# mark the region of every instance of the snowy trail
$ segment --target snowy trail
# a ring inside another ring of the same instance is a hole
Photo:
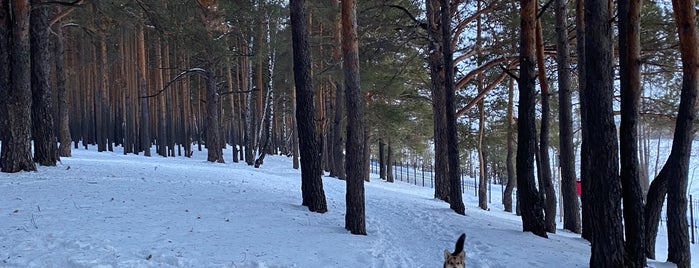
[[[521,231],[521,223],[515,215],[499,211],[482,211],[476,207],[477,201],[472,194],[465,194],[466,216],[453,214],[446,203],[433,199],[433,190],[402,183],[387,183],[375,178],[366,187],[367,236],[350,235],[344,228],[345,182],[332,178],[323,178],[329,212],[322,214],[312,213],[300,205],[300,173],[291,168],[290,158],[269,156],[260,170],[238,163],[217,164],[204,161],[206,154],[197,152],[193,158],[146,157],[88,150],[73,150],[74,157],[66,158],[58,167],[41,167],[39,172],[12,174],[0,173],[0,267],[242,267],[246,268],[265,267],[433,267],[441,265],[443,249],[453,250],[455,239],[462,233],[466,233],[467,267],[587,267],[590,246],[577,235],[560,231],[546,240]],[[654,262],[652,267],[668,267],[666,263]]]

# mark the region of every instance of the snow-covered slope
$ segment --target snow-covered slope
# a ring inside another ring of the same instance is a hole
[[[494,202],[491,211],[479,210],[474,194],[465,194],[466,216],[453,214],[446,203],[433,199],[433,190],[398,182],[390,184],[375,178],[366,185],[367,236],[350,235],[344,228],[345,182],[326,177],[323,182],[330,212],[323,214],[312,213],[300,205],[300,171],[292,169],[289,157],[269,156],[259,170],[241,163],[216,164],[205,161],[206,152],[196,152],[193,158],[176,158],[150,157],[77,149],[57,167],[39,167],[39,172],[11,174],[0,173],[0,267],[440,267],[445,247],[453,251],[455,239],[462,233],[466,233],[467,267],[588,267],[589,244],[577,235],[560,230],[547,240],[521,231],[520,217],[501,211],[502,207]],[[665,259],[666,237],[662,229],[658,245],[658,259]],[[694,266],[698,266],[699,249],[692,247]],[[652,262],[653,267],[672,267],[666,263]]]

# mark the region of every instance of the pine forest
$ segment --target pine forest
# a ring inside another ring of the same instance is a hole
[[[433,174],[434,198],[448,203],[452,213],[467,214],[462,197],[463,173],[477,180],[478,208],[489,211],[488,183],[502,185],[504,210],[522,217],[522,231],[544,238],[557,231],[557,224],[591,242],[590,267],[645,267],[655,256],[656,239],[664,206],[667,213],[668,261],[680,267],[691,267],[687,194],[690,174],[699,81],[699,39],[696,1],[590,0],[314,0],[0,0],[0,170],[4,173],[33,172],[40,166],[56,166],[74,150],[85,148],[151,157],[189,157],[205,149],[208,162],[237,163],[265,170],[265,156],[282,155],[293,159],[293,168],[301,170],[301,194],[299,200],[310,212],[325,213],[329,210],[321,177],[328,175],[346,182],[346,212],[344,226],[351,234],[367,235],[365,185],[375,164],[382,180],[393,183],[397,166],[429,168]],[[666,162],[650,156],[659,139],[673,143]]]

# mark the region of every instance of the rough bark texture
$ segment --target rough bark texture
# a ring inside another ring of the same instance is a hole
[[[624,263],[624,242],[621,212],[621,185],[619,173],[618,145],[612,107],[614,74],[613,67],[613,50],[611,4],[610,0],[585,0],[585,45],[586,51],[585,55],[586,83],[583,94],[586,101],[581,105],[588,118],[583,127],[588,133],[586,138],[589,143],[590,163],[589,175],[592,230],[590,267],[622,267]]]
[[[588,132],[584,127],[581,131],[582,140],[580,158],[581,159],[580,176],[582,192],[581,194],[582,216],[582,238],[591,241],[592,237],[591,207],[589,200],[590,193],[589,172],[589,147],[586,136]],[[576,34],[578,61],[577,67],[578,71],[578,79],[580,106],[583,106],[586,101],[584,89],[586,84],[585,72],[585,29],[584,10],[585,12],[584,0],[576,0]],[[586,110],[580,109],[581,125],[586,124],[587,119]]]
[[[219,124],[219,108],[220,96],[218,92],[218,88],[215,76],[210,66],[205,73],[206,85],[206,143],[208,150],[207,161],[212,162],[224,163],[222,147],[222,140],[220,137]]]
[[[321,213],[327,212],[327,205],[323,187],[319,138],[316,129],[316,114],[313,99],[314,94],[310,72],[311,68],[307,26],[307,18],[304,6],[304,0],[291,0],[289,4],[290,8],[292,32],[293,63],[296,97],[296,116],[301,160],[302,188],[303,205],[308,207],[310,211]]]
[[[550,124],[549,120],[550,114],[550,100],[549,86],[546,77],[543,36],[540,19],[536,22],[536,51],[537,57],[538,75],[540,83],[541,93],[541,120],[539,142],[539,158],[540,164],[539,171],[542,191],[544,196],[545,224],[548,233],[556,233],[556,217],[557,199],[555,192],[550,166],[549,145]]]
[[[477,150],[478,154],[479,169],[478,184],[478,203],[479,207],[483,210],[488,210],[488,200],[487,196],[488,192],[487,184],[488,176],[486,160],[486,153],[483,147],[483,138],[485,134],[485,115],[484,102],[481,100],[478,104],[479,121],[478,140],[478,146]],[[482,76],[479,76],[478,79],[477,86],[480,93],[482,90]]]
[[[344,89],[342,80],[338,79],[333,82],[336,94],[335,101],[335,108],[333,122],[333,131],[332,150],[335,174],[338,179],[346,179],[345,169],[344,142],[343,119],[345,107],[344,104]],[[342,59],[342,51],[341,47],[342,39],[341,31],[342,27],[341,16],[336,16],[333,22],[334,33],[333,37],[333,41],[335,44],[332,55],[333,62],[340,62]],[[333,3],[335,8],[340,9],[340,0],[334,0]]]
[[[299,159],[300,155],[299,150],[299,143],[298,126],[296,117],[297,111],[296,90],[292,90],[292,114],[291,118],[292,128],[292,139],[291,137],[292,142],[291,146],[292,148],[292,165],[293,169],[299,169],[300,167]]]
[[[561,176],[561,193],[563,201],[563,228],[574,233],[581,233],[580,213],[579,204],[576,192],[576,181],[573,139],[573,123],[570,74],[572,70],[570,64],[567,24],[567,9],[565,0],[555,0],[554,5],[556,13],[555,15],[556,27],[556,37],[557,41],[556,46],[557,51],[559,102],[559,144],[560,150],[559,161]]]
[[[147,79],[146,64],[147,59],[146,56],[144,25],[140,23],[137,30],[137,55],[138,67],[138,80],[139,96],[145,96],[149,95],[147,91],[146,77]],[[136,151],[144,151],[144,156],[151,156],[151,142],[150,119],[150,110],[147,98],[141,98],[141,115],[139,127],[140,132],[139,136],[140,140],[140,149]]]
[[[459,151],[458,143],[456,117],[454,77],[454,65],[453,54],[451,44],[451,5],[449,0],[440,0],[441,12],[442,52],[444,59],[444,64],[445,68],[444,73],[446,121],[447,121],[446,129],[447,133],[446,139],[448,155],[448,174],[450,189],[450,208],[459,214],[465,215],[465,207],[462,198]]]
[[[442,33],[440,29],[440,5],[439,0],[425,0],[426,9],[428,40],[428,64],[430,71],[430,75],[432,95],[432,103],[434,126],[434,135],[435,153],[434,172],[435,198],[449,202],[449,197],[450,189],[448,177],[447,146],[446,120],[444,78],[444,59],[442,55],[442,47],[440,43],[442,39]]]
[[[358,41],[357,37],[356,0],[343,0],[342,5],[342,35],[343,65],[345,81],[346,105],[347,113],[346,172],[347,176],[346,181],[346,205],[345,228],[353,234],[366,235],[365,218],[364,173],[364,125],[362,96],[360,86]]]
[[[344,140],[343,135],[343,114],[344,106],[342,105],[344,102],[344,94],[341,86],[337,86],[342,84],[336,84],[336,102],[333,121],[333,130],[334,132],[332,136],[333,140],[332,141],[332,150],[334,165],[333,163],[335,173],[334,176],[341,180],[346,178],[345,167],[345,159],[343,149]]]
[[[535,53],[536,7],[536,0],[520,0],[521,7],[520,58],[519,97],[518,120],[518,142],[516,160],[518,195],[522,218],[523,230],[542,237],[547,237],[544,221],[543,208],[535,185],[534,170],[534,156],[536,144],[535,117],[535,78],[536,74],[534,70],[536,58]]]
[[[369,129],[365,123],[364,125],[364,148],[363,152],[364,170],[363,175],[364,173],[364,179],[366,182],[370,182],[371,166],[370,168],[371,144],[371,136],[369,130]]]
[[[56,139],[54,133],[54,125],[50,85],[50,54],[48,16],[48,7],[40,8],[33,8],[30,15],[31,71],[32,109],[32,135],[34,142],[34,161],[43,166],[55,166],[58,160],[58,156]],[[31,4],[39,4],[43,1],[35,0]]]
[[[646,197],[646,203],[644,211],[645,229],[646,258],[655,259],[655,245],[660,221],[661,213],[667,192],[667,184],[670,166],[668,161],[663,167],[649,187]]]
[[[644,199],[640,179],[640,170],[638,154],[638,126],[639,102],[641,93],[640,58],[640,22],[641,0],[618,0],[619,26],[619,47],[621,106],[620,141],[620,160],[621,168],[620,173],[623,195],[623,210],[625,234],[625,266],[630,267],[646,267],[645,246],[645,229],[643,215],[644,211]]]
[[[692,142],[695,136],[694,120],[696,116],[697,94],[699,87],[699,36],[697,32],[695,5],[694,1],[688,1],[672,0],[679,36],[683,75],[680,106],[678,112],[672,148],[669,158],[673,158],[673,167],[669,176],[667,188],[668,196],[667,210],[668,218],[668,261],[675,263],[680,268],[691,267],[691,255],[689,241],[687,214],[687,207],[688,203],[686,195],[688,184],[689,160],[691,156]]]
[[[484,102],[481,98],[477,105],[479,116],[478,141],[478,149],[477,147],[479,161],[478,192],[478,200],[479,208],[485,210],[489,210],[488,205],[488,189],[487,185],[488,177],[486,158],[486,153],[483,147],[483,142],[486,120]],[[482,47],[482,23],[481,16],[478,16],[476,20],[476,47]],[[483,81],[484,75],[482,74],[478,74],[476,84],[479,95],[484,91]],[[477,54],[477,65],[480,66],[483,64],[483,57],[480,51]],[[477,11],[481,11],[481,5],[482,1],[479,0],[477,4]]]
[[[3,7],[9,13],[8,24],[8,37],[2,40],[11,40],[8,46],[9,72],[9,84],[5,102],[7,122],[7,129],[3,141],[0,156],[0,171],[11,173],[22,171],[36,171],[36,166],[32,159],[31,144],[31,110],[32,100],[30,66],[30,38],[29,29],[30,21],[29,16],[31,7],[28,0],[4,0]]]
[[[507,135],[507,142],[506,140],[507,148],[506,164],[507,176],[507,184],[503,196],[503,200],[504,210],[508,212],[513,212],[512,194],[514,189],[516,186],[516,180],[514,160],[515,141],[514,138],[514,125],[515,123],[513,111],[514,101],[514,79],[510,79],[508,94],[508,103],[507,114],[508,118]]]
[[[5,96],[8,94],[10,85],[9,74],[9,60],[8,56],[9,48],[9,27],[10,17],[8,13],[9,9],[8,3],[6,0],[2,0],[0,3],[0,96]],[[0,142],[4,139],[8,129],[7,122],[5,101],[6,97],[2,97],[0,100]]]
[[[59,24],[52,28],[55,34],[54,43],[54,50],[53,54],[56,68],[56,89],[58,117],[58,131],[60,146],[59,144],[58,151],[59,157],[71,157],[71,149],[70,145],[71,139],[69,113],[66,89],[66,70],[64,57],[63,36],[62,28]]]

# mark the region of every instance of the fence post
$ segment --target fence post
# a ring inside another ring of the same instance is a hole
[[[424,164],[424,162],[421,167],[422,181],[422,185],[424,188],[425,184],[425,175],[424,168],[425,170]]]
[[[489,199],[489,203],[492,203],[492,182],[489,182],[488,185],[489,190],[488,188]]]
[[[397,168],[398,168],[396,164],[396,161],[394,161],[393,166],[394,171],[392,175],[394,180],[397,178],[400,180],[400,178],[398,176],[397,172]]]
[[[692,229],[691,236],[691,243],[694,244],[695,244],[695,229],[693,215],[693,204],[692,195],[689,195],[690,199],[689,206],[690,204],[690,215],[691,231]]]
[[[473,176],[474,180],[474,185],[473,183],[474,189],[474,196],[478,196],[478,184],[477,180],[475,176]]]
[[[417,162],[414,162],[413,166],[414,170],[413,169],[414,173],[415,185],[419,184],[417,182]]]

